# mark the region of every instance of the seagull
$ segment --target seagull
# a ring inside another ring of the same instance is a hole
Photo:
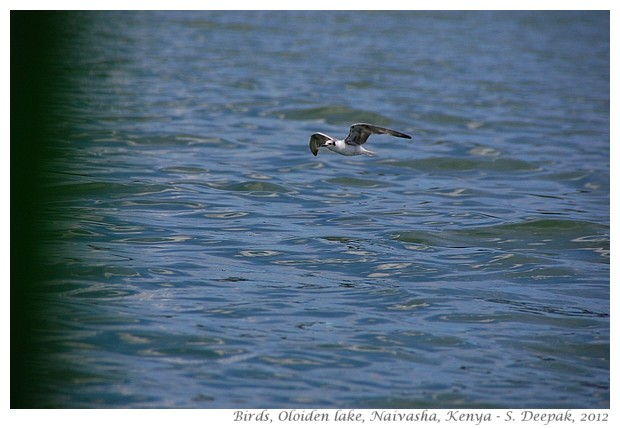
[[[343,140],[339,140],[322,133],[315,133],[310,137],[309,146],[313,155],[317,156],[320,147],[325,147],[330,150],[346,156],[352,156],[364,154],[370,156],[375,156],[374,152],[364,149],[362,146],[371,134],[387,134],[401,138],[412,139],[409,135],[383,127],[362,123],[356,123],[350,127],[348,136]]]

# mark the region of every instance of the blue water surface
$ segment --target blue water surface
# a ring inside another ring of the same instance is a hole
[[[71,12],[58,16],[62,54],[52,61],[60,78],[49,82],[59,96],[51,101],[55,119],[48,149],[41,243],[47,273],[36,289],[44,310],[38,367],[46,387],[33,393],[40,406],[65,408],[152,407],[248,408],[465,408],[609,408],[609,123],[609,12],[256,12]],[[365,145],[378,156],[344,157],[322,149],[316,158],[308,150],[309,136],[316,131],[343,138],[355,122],[369,122],[411,134],[412,140],[373,135]]]

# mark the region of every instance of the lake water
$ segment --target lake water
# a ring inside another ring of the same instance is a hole
[[[40,219],[41,276],[33,292],[39,304],[37,354],[32,370],[39,383],[27,396],[34,407],[369,408],[469,407],[607,408],[610,396],[609,145],[609,12],[210,12],[94,13],[56,14],[57,55],[50,59],[56,77],[48,82],[55,95],[49,102],[51,129],[47,142]],[[365,146],[377,157],[345,157],[323,150],[315,158],[308,149],[309,136],[317,130],[343,139],[354,122],[369,122],[411,134],[412,141],[373,135]]]

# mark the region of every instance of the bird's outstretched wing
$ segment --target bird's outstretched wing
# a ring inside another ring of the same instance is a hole
[[[411,139],[411,136],[397,131],[382,127],[369,124],[359,123],[351,125],[348,135],[345,140],[345,144],[356,145],[363,145],[371,134],[388,134],[397,137]]]
[[[331,137],[321,133],[315,133],[311,135],[309,143],[309,147],[314,156],[317,156],[320,147],[326,143],[328,141],[333,140]]]

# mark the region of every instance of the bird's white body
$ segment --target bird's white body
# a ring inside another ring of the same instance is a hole
[[[310,139],[309,146],[312,153],[316,156],[320,148],[325,147],[334,152],[347,156],[363,155],[374,156],[374,152],[364,149],[362,146],[371,134],[386,134],[401,138],[412,139],[409,135],[393,130],[369,124],[358,123],[351,125],[348,136],[343,140],[339,140],[322,133],[314,133]]]
[[[326,145],[327,149],[345,156],[349,156],[362,155],[374,156],[376,154],[373,152],[365,149],[360,145],[352,145],[348,144],[343,140],[335,140],[333,145]]]

